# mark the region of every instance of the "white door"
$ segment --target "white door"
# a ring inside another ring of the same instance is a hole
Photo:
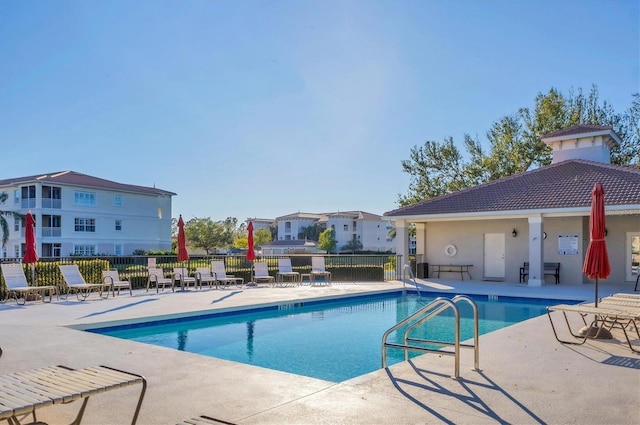
[[[489,280],[504,280],[505,276],[505,233],[488,233],[484,235],[484,279]]]

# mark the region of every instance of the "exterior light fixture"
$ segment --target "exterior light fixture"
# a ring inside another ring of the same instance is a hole
[[[512,237],[515,237],[513,238],[517,237],[517,233],[518,233],[516,229],[514,228],[512,232]]]

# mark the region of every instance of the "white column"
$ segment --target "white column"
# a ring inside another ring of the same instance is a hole
[[[415,233],[416,243],[416,260],[422,262],[426,262],[426,223],[415,223],[416,235]]]
[[[395,240],[396,242],[396,254],[402,256],[402,260],[403,264],[399,265],[398,264],[400,271],[404,265],[409,263],[409,256],[408,233],[408,223],[404,220],[395,220],[396,236]]]
[[[542,216],[533,216],[528,218],[529,228],[529,267],[528,286],[534,286],[538,287],[544,285],[543,262],[543,225]]]

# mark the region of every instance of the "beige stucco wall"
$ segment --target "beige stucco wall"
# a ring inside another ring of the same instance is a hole
[[[517,283],[519,279],[519,269],[524,262],[529,260],[529,224],[526,218],[520,219],[504,219],[469,221],[447,221],[426,223],[423,261],[432,264],[472,264],[471,273],[474,280],[482,280],[484,276],[484,252],[483,242],[485,233],[503,233],[505,237],[505,282]],[[571,285],[590,284],[594,283],[583,275],[582,268],[589,239],[589,217],[549,217],[543,219],[543,228],[547,235],[543,243],[544,262],[560,262],[560,284]],[[625,281],[625,256],[627,232],[640,232],[640,218],[636,216],[607,216],[606,226],[608,231],[606,239],[612,271],[610,277],[600,282],[628,283],[632,286],[636,281]],[[578,235],[578,255],[561,255],[558,251],[558,240],[560,235]],[[457,253],[454,257],[446,256],[445,249],[450,244],[456,245]],[[454,274],[441,274],[441,278],[459,278]],[[553,278],[549,276],[544,280],[546,285],[554,284]],[[517,237],[512,237],[513,228],[517,230]]]

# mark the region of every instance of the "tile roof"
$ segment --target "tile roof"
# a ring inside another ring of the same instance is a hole
[[[34,182],[44,182],[54,184],[64,184],[92,188],[119,191],[136,193],[153,195],[174,196],[176,193],[156,188],[119,183],[91,176],[73,171],[63,171],[46,174],[29,176],[0,180],[0,186],[23,184]]]
[[[471,188],[422,201],[412,205],[386,212],[385,216],[406,216],[521,211],[578,208],[589,208],[591,204],[591,192],[596,181],[602,183],[605,191],[605,206],[640,205],[640,168],[624,167],[578,159],[573,159],[546,166],[524,173],[507,177]]]
[[[569,136],[581,134],[587,134],[591,133],[600,132],[613,131],[613,126],[605,126],[586,124],[579,124],[571,127],[560,130],[543,135],[541,139],[551,138],[563,136]]]
[[[297,246],[316,246],[316,242],[312,240],[298,239],[294,240],[278,240],[272,241],[265,245],[262,245],[262,248],[266,247],[270,247]]]
[[[326,221],[331,217],[348,217],[354,219],[367,219],[372,220],[379,219],[382,217],[375,214],[362,211],[337,211],[339,212],[317,213],[301,213],[301,212],[289,214],[284,216],[277,217],[277,220],[297,219],[309,219],[321,221],[321,222]]]

